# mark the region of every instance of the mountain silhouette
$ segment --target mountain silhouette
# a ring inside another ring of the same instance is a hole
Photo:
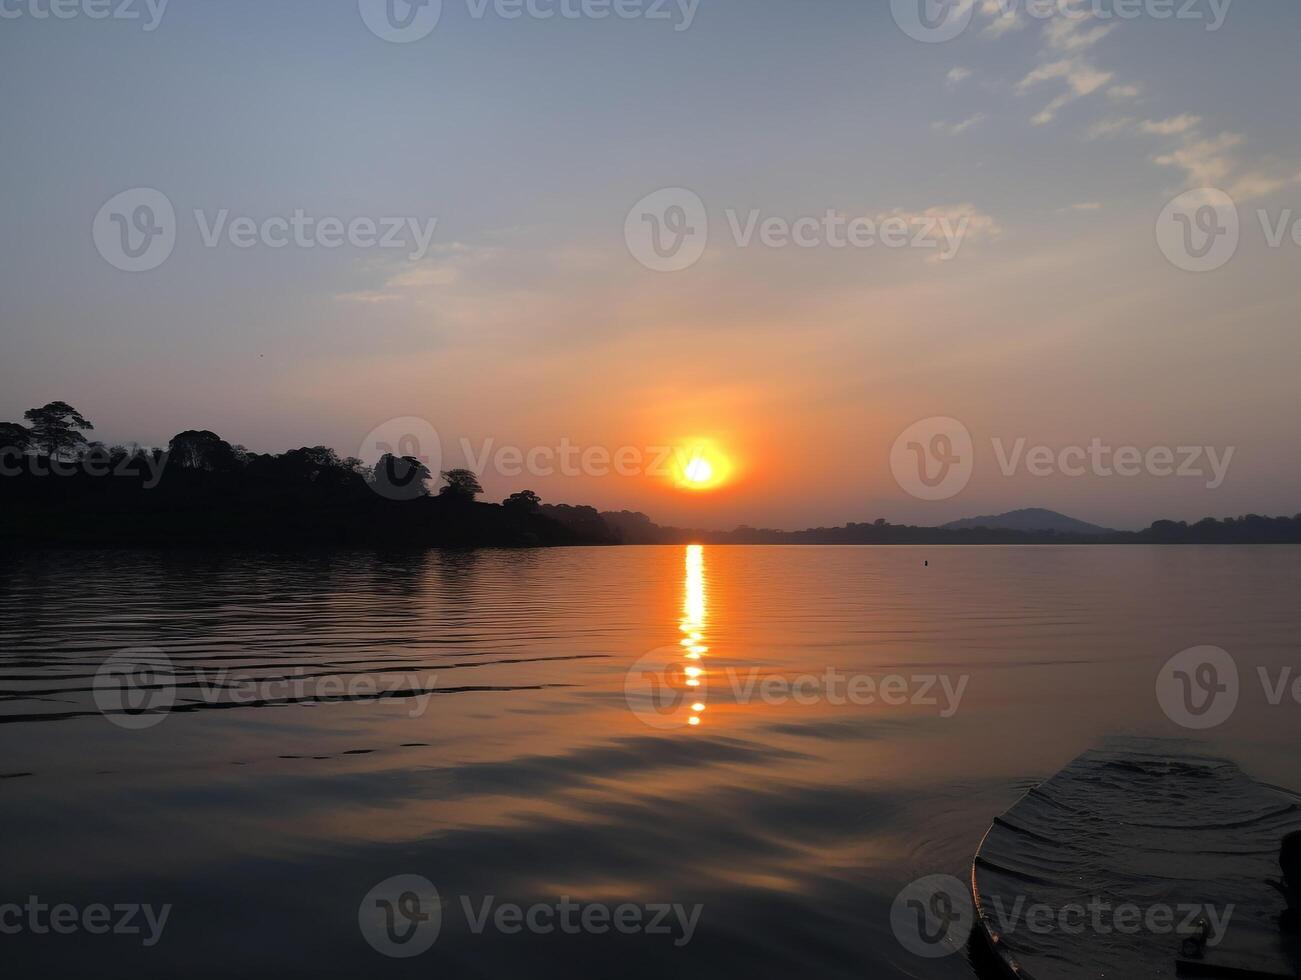
[[[1048,531],[1062,533],[1089,535],[1094,534],[1098,535],[1115,534],[1114,530],[1087,523],[1057,512],[1041,508],[1025,508],[993,516],[984,516],[962,519],[942,525],[943,530],[961,530],[979,528],[1020,531]]]

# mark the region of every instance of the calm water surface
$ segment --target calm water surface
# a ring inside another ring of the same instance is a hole
[[[20,977],[40,968],[50,976],[786,976],[970,977],[964,956],[922,961],[901,947],[890,930],[889,904],[908,881],[938,872],[966,877],[972,854],[991,821],[1032,786],[1108,735],[1189,736],[1159,709],[1154,690],[1160,666],[1181,649],[1212,643],[1233,653],[1243,673],[1242,703],[1231,720],[1199,739],[1265,781],[1301,789],[1297,704],[1268,705],[1255,671],[1301,664],[1301,548],[680,548],[668,547],[406,555],[224,556],[88,553],[6,557],[0,578],[0,902],[171,904],[161,941],[146,949],[137,935],[0,935],[0,950]],[[574,935],[472,930],[461,897],[478,910],[491,903],[701,904],[695,933]],[[395,875],[422,875],[444,902],[438,942],[417,958],[386,959],[362,937],[358,910],[373,887]],[[95,671],[112,655],[138,647],[161,652],[176,668],[173,711],[105,718],[93,696]],[[827,678],[903,678],[887,702]]]

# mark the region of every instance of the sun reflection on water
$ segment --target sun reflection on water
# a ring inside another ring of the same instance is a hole
[[[682,670],[687,688],[702,689],[702,680],[707,677],[707,672],[700,664],[709,647],[704,643],[707,614],[707,595],[703,545],[687,545],[685,557],[685,579],[683,613],[678,629],[687,635],[680,642],[685,649],[686,662]],[[699,726],[706,706],[703,700],[697,700],[692,704],[688,724],[692,726]]]

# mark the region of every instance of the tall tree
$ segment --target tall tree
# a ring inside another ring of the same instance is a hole
[[[467,501],[472,501],[475,496],[484,492],[475,473],[468,469],[454,469],[441,474],[447,484],[440,489],[440,496]]]
[[[32,443],[52,457],[61,457],[66,454],[71,454],[86,445],[87,440],[80,430],[93,430],[94,426],[66,402],[54,401],[41,408],[28,410],[24,416],[31,424]]]
[[[188,430],[173,437],[168,446],[169,458],[173,460],[180,466],[187,469],[226,470],[233,468],[235,464],[235,454],[231,445],[209,430]]]

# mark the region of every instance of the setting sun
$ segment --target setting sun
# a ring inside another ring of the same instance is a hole
[[[687,441],[675,452],[671,471],[674,484],[680,488],[698,492],[712,490],[723,485],[732,473],[732,464],[712,441],[696,439]]]
[[[689,462],[684,471],[684,475],[689,482],[697,484],[709,483],[713,477],[713,466],[708,460],[698,457]]]

